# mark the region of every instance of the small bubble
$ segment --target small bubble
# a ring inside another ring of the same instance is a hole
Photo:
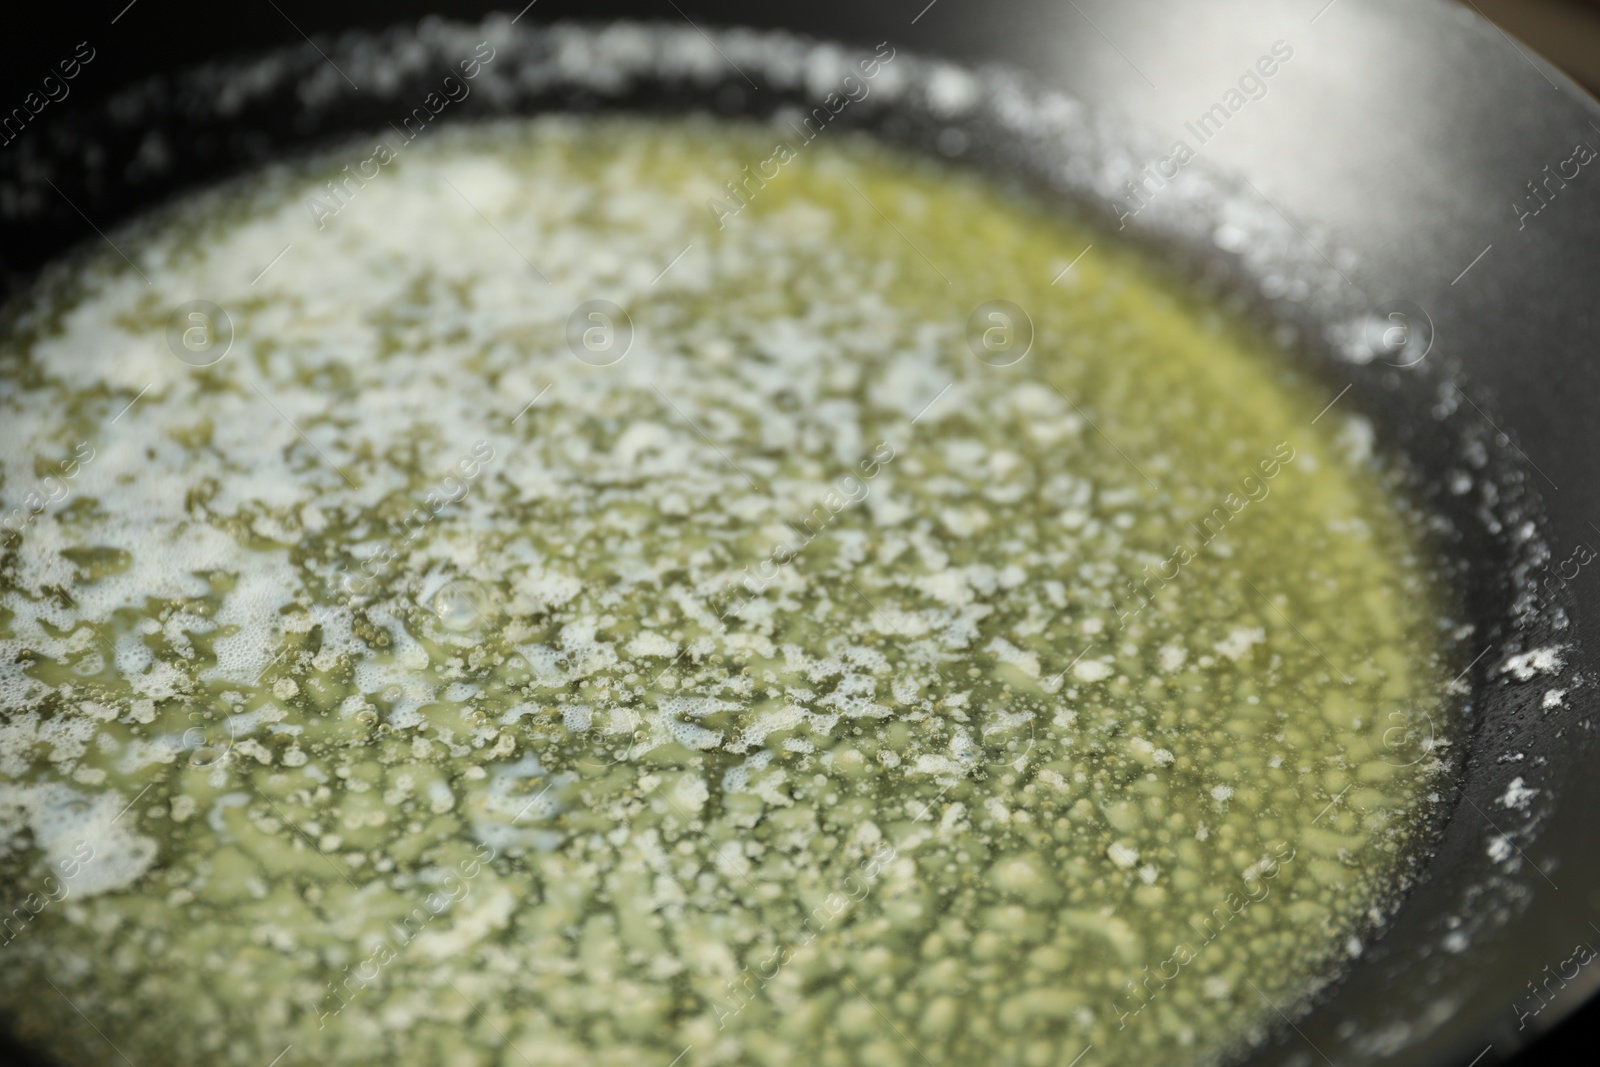
[[[463,580],[457,580],[448,583],[435,594],[430,607],[439,617],[442,625],[451,630],[460,632],[471,629],[483,621],[486,601],[482,591],[473,583]]]
[[[174,308],[167,321],[166,336],[168,347],[179,360],[193,367],[207,367],[215,364],[225,357],[231,347],[234,334],[231,318],[225,310],[213,302],[198,299],[186,302]]]
[[[209,745],[205,745],[198,748],[191,754],[190,761],[191,765],[200,768],[212,767],[224,761],[231,751],[231,746],[214,747]]]

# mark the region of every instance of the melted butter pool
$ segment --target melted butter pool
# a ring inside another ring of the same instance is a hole
[[[1442,761],[1443,613],[1410,515],[1361,420],[1294,376],[1266,346],[1114,245],[980,182],[843,136],[775,154],[773,132],[750,125],[546,120],[446,132],[378,154],[367,144],[190,200],[117,242],[59,272],[13,314],[0,348],[0,460],[8,531],[0,563],[0,1000],[20,1034],[72,1064],[133,1063],[306,1064],[1063,1064],[1093,1045],[1094,1064],[1199,1063],[1231,1053],[1334,974],[1382,917],[1425,833]]]

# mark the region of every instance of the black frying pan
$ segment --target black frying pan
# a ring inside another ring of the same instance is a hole
[[[1209,144],[1198,173],[1222,196],[1255,195],[1252,241],[1215,240],[1218,219],[1201,204],[1157,206],[1129,220],[1129,234],[1214,289],[1243,296],[1261,319],[1298,326],[1305,358],[1378,424],[1384,445],[1417,465],[1427,504],[1454,524],[1447,544],[1483,653],[1464,670],[1471,732],[1452,813],[1407,897],[1344,980],[1255,1050],[1251,1063],[1502,1063],[1600,986],[1600,966],[1571,967],[1574,946],[1600,927],[1600,858],[1590,814],[1600,797],[1592,716],[1597,625],[1583,607],[1596,582],[1589,569],[1562,568],[1580,543],[1600,543],[1600,467],[1594,460],[1600,389],[1591,318],[1600,267],[1600,167],[1537,196],[1529,188],[1586,141],[1600,148],[1600,108],[1570,82],[1468,11],[1438,0],[1214,1],[1193,12],[1174,3],[1029,0],[782,4],[540,3],[522,14],[515,49],[539,50],[542,26],[559,16],[653,18],[714,33],[719,23],[774,27],[866,46],[888,39],[911,56],[943,56],[972,68],[1003,66],[981,107],[961,118],[970,163],[1021,178],[1118,226],[1119,183],[1160,156],[1172,133],[1209,104],[1274,40],[1294,47],[1293,69]],[[353,38],[302,43],[298,31],[387,24],[401,16],[392,6],[327,3],[185,17],[155,0],[125,10],[119,0],[101,14],[61,16],[36,42],[70,57],[84,37],[96,53],[70,99],[50,104],[0,156],[0,268],[10,289],[71,246],[178,192],[317,142],[381,125],[388,113],[380,94],[342,91],[312,107],[294,92],[330,58],[356,63]],[[703,83],[640,76],[622,104],[637,109],[766,111],[787,94],[751,69],[755,89],[731,69]],[[239,110],[222,113],[204,78],[169,72],[273,42],[289,42],[282,78]],[[1059,89],[1093,106],[1083,124],[1069,130],[1008,128],[996,104],[1007,92]],[[930,150],[953,120],[910,107],[849,113],[884,136]],[[616,106],[580,89],[557,85],[459,108],[458,118],[494,111]],[[1360,351],[1367,320],[1399,310],[1428,350]],[[1503,668],[1513,654],[1560,645],[1564,678],[1524,683]],[[1496,487],[1493,501],[1451,493],[1450,471],[1473,461]],[[1514,775],[1540,790],[1524,810],[1498,803]],[[1553,683],[1569,689],[1565,707],[1546,713],[1538,698]],[[107,105],[107,93],[138,75],[155,75]],[[1486,846],[1503,834],[1515,856],[1496,862]],[[1071,170],[1073,157],[1108,163],[1102,174]],[[1278,257],[1252,256],[1251,244],[1284,241]],[[152,165],[151,136],[160,135],[166,160]],[[381,38],[391,46],[417,34],[408,28]],[[33,39],[10,60],[34,63]],[[476,18],[475,5],[433,5]]]

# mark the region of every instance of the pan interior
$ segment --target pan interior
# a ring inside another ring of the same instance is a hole
[[[45,503],[5,549],[3,883],[39,900],[0,983],[27,1036],[71,1063],[97,1055],[68,998],[136,1058],[264,1063],[288,1040],[318,1061],[478,1062],[506,1043],[553,1062],[622,1062],[703,1046],[730,1061],[1056,1062],[1092,1043],[1114,1062],[1199,1062],[1228,1051],[1355,956],[1427,824],[1445,745],[1447,616],[1411,513],[1361,417],[1338,409],[1239,322],[1180,291],[1135,254],[968,176],[849,136],[815,144],[753,123],[549,118],[441,131],[427,142],[367,141],[181,204],[124,241],[42,292],[4,345],[5,486],[43,485]]]

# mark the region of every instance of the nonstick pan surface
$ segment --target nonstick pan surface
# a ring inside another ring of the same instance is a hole
[[[715,38],[739,57],[756,37],[724,37],[718,27],[747,26],[870,48],[887,39],[919,62],[945,57],[980,77],[984,101],[964,115],[931,114],[913,103],[858,119],[886,137],[938,152],[940,130],[963,129],[962,159],[1062,196],[1219,290],[1244,296],[1264,320],[1296,327],[1303,355],[1348,404],[1375,419],[1383,445],[1417,467],[1423,499],[1452,523],[1451,553],[1477,632],[1463,671],[1466,752],[1451,816],[1404,902],[1348,972],[1306,1015],[1266,1036],[1250,1063],[1502,1063],[1600,986],[1600,967],[1571,968],[1575,945],[1595,939],[1600,920],[1600,855],[1593,844],[1600,789],[1593,724],[1596,568],[1562,568],[1580,546],[1600,543],[1600,379],[1593,312],[1600,273],[1600,178],[1590,173],[1533,191],[1581,143],[1600,146],[1600,109],[1581,90],[1467,10],[1438,0],[1172,4],[1143,0],[1112,5],[1039,2],[848,4],[564,4],[546,1],[492,23],[517,53],[537,57],[554,20],[636,18]],[[106,99],[115,86],[89,83],[0,153],[0,261],[9,287],[24,284],[44,262],[178,192],[383,121],[385,97],[345,91],[322,65],[329,56],[347,70],[441,39],[438,25],[291,45],[261,96],[236,109],[203,92],[215,74],[177,74],[201,60],[248,53],[252,40],[137,7],[117,18],[171,19],[156,45],[116,69],[155,76]],[[690,83],[641,73],[620,98],[581,84],[553,84],[481,103],[480,115],[551,108],[709,109],[757,115],[796,90],[767,82],[760,64]],[[1123,221],[1118,190],[1277,40],[1291,43],[1295,61],[1209,143],[1188,192]],[[1398,311],[1426,342],[1426,356],[1388,360],[1361,346],[1370,321]],[[328,3],[301,29],[390,25],[395,9]],[[1089,106],[1058,128],[1036,111],[1017,121],[1016,99],[1047,100],[1053,90]],[[1507,662],[1534,649],[1558,649],[1560,671],[1523,678]],[[1452,494],[1452,473],[1470,467],[1491,496]],[[94,25],[96,46],[114,57],[118,30],[107,15]],[[165,163],[141,166],[153,130],[164,140]],[[1502,802],[1514,777],[1538,791],[1523,804]],[[1227,211],[1256,240],[1217,236]],[[1541,707],[1547,689],[1566,689],[1564,707]]]

